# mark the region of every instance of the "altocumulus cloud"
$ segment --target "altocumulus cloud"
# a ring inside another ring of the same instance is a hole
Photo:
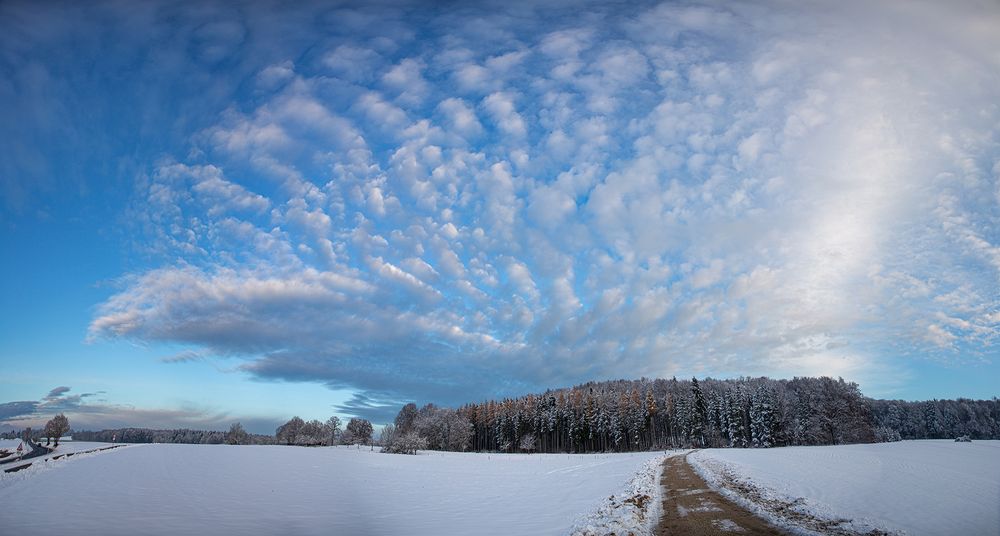
[[[120,290],[99,306],[90,336],[186,344],[194,354],[237,357],[240,369],[260,378],[318,382],[357,390],[354,407],[375,411],[383,401],[414,399],[454,402],[600,378],[693,374],[839,374],[862,380],[905,374],[908,359],[991,360],[1000,328],[1000,54],[1000,10],[990,3],[695,3],[632,4],[624,10],[592,4],[487,3],[448,10],[429,2],[365,8],[252,4],[203,10],[165,4],[134,16],[106,5],[79,14],[79,24],[94,32],[113,32],[127,49],[173,60],[141,63],[135,78],[205,80],[206,88],[176,84],[172,148],[141,175],[128,215],[154,265],[122,276]],[[146,25],[148,33],[102,27],[94,14],[113,13],[122,28]],[[174,23],[181,46],[151,40]]]

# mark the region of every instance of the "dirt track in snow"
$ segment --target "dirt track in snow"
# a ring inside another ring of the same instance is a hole
[[[663,488],[662,518],[654,534],[661,536],[671,536],[680,535],[693,536],[725,534],[729,533],[743,535],[783,535],[787,533],[771,525],[731,502],[710,488],[688,463],[685,456],[673,456],[665,459],[660,483]]]

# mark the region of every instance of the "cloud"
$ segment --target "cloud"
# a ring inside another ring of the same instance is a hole
[[[385,72],[380,79],[389,88],[395,90],[398,94],[397,100],[404,104],[417,105],[424,101],[431,89],[430,85],[423,76],[423,71],[426,67],[421,61],[407,57]]]
[[[506,135],[516,138],[521,138],[525,136],[527,132],[527,127],[521,115],[517,112],[512,94],[498,92],[489,95],[482,101],[484,107],[493,118],[498,129]]]
[[[77,395],[68,395],[69,387],[56,387],[40,401],[21,401],[0,403],[0,429],[20,430],[27,427],[40,428],[57,413],[66,413],[74,430],[94,430],[127,427],[142,427],[160,429],[171,429],[184,428],[206,430],[226,430],[232,422],[240,421],[251,432],[271,434],[279,422],[275,420],[255,417],[240,418],[225,411],[192,406],[172,409],[148,408],[138,408],[128,405],[110,404],[102,399],[86,400],[106,393],[102,391],[94,393],[84,393]]]
[[[351,399],[344,403],[336,406],[336,409],[343,414],[352,415],[369,420],[374,423],[392,423],[399,411],[401,406],[406,405],[406,401],[391,398],[383,399],[362,394],[355,394]]]
[[[38,402],[30,401],[17,401],[13,402],[8,402],[0,404],[0,420],[6,420],[24,417],[31,415],[35,412]]]
[[[205,360],[208,356],[206,352],[191,350],[185,350],[171,355],[163,357],[159,360],[165,363],[185,363]]]
[[[446,116],[451,128],[466,139],[477,137],[482,131],[482,127],[473,109],[469,106],[460,98],[449,98],[444,100],[438,105],[438,109]]]
[[[209,113],[187,116],[137,187],[128,220],[154,257],[150,265],[122,275],[116,291],[96,308],[89,336],[187,345],[171,362],[218,355],[241,359],[240,370],[259,378],[317,382],[358,392],[351,410],[384,419],[391,404],[408,399],[452,403],[601,378],[636,376],[842,373],[872,382],[885,375],[903,376],[916,360],[983,361],[997,358],[1000,252],[997,218],[1000,61],[997,8],[962,2],[947,7],[919,1],[904,13],[892,6],[751,3],[734,6],[695,2],[614,9],[596,5],[483,7],[455,13],[427,5],[420,19],[358,7],[337,10],[342,32],[303,29],[285,40],[259,21],[290,24],[311,12],[280,15],[256,6],[198,32],[195,63],[213,62],[213,75],[228,80]],[[177,99],[194,101],[201,93],[180,87]]]
[[[45,398],[48,399],[55,399],[61,396],[67,392],[70,391],[70,387],[63,386],[57,387],[51,390]]]
[[[373,75],[374,69],[380,62],[380,57],[378,53],[366,48],[349,45],[340,45],[324,56],[322,62],[324,66],[337,76],[351,82],[368,82]]]

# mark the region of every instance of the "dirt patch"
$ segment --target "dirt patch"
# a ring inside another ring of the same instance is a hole
[[[623,501],[626,504],[631,504],[635,506],[640,512],[645,512],[647,503],[651,498],[649,495],[643,494],[637,494]]]
[[[771,525],[729,501],[709,488],[705,482],[690,466],[684,456],[674,456],[666,459],[663,465],[661,484],[663,488],[663,516],[654,533],[659,536],[671,535],[704,536],[724,534],[745,535],[784,535],[788,533]]]

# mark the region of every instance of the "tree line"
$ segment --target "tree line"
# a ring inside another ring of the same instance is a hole
[[[296,416],[277,428],[274,435],[254,434],[248,433],[239,422],[233,423],[227,432],[220,431],[181,429],[120,428],[97,431],[79,431],[74,433],[74,439],[81,441],[132,443],[166,443],[255,445],[278,444],[306,446],[314,446],[344,444],[371,444],[373,440],[373,425],[365,419],[355,418],[350,419],[345,429],[341,429],[341,422],[338,416],[332,416],[325,422],[317,420],[306,421]]]
[[[74,440],[83,441],[129,443],[168,443],[203,444],[276,444],[274,436],[246,433],[240,423],[234,423],[228,432],[218,431],[183,429],[154,429],[129,427],[96,431],[74,431],[73,436]]]
[[[951,438],[965,434],[974,439],[1000,439],[1000,403],[997,399],[974,401],[965,399],[916,402],[874,400],[864,396],[856,383],[825,377],[778,380],[763,377],[722,380],[643,379],[596,382],[519,397],[468,404],[455,409],[440,408],[430,404],[419,409],[413,404],[404,405],[394,423],[382,433],[386,452],[414,452],[419,449],[519,452],[596,452],[644,450],[686,447],[768,447],[794,445],[828,445],[927,438]]]
[[[277,428],[275,438],[277,442],[288,445],[311,446],[346,444],[372,444],[373,426],[368,420],[360,418],[351,418],[345,428],[341,431],[341,421],[338,416],[333,416],[324,422],[317,420],[306,421],[296,416]]]
[[[948,439],[966,435],[972,439],[1000,439],[1000,402],[995,398],[988,400],[973,400],[961,398],[954,400],[935,400],[920,402],[909,402],[898,400],[872,400],[877,428],[883,436],[887,434],[891,435],[890,439]]]
[[[68,418],[62,413],[60,413],[47,422],[42,430],[34,430],[29,427],[20,432],[12,431],[0,435],[0,439],[16,439],[19,437],[23,440],[39,441],[42,437],[46,439],[46,445],[51,445],[54,439],[54,446],[58,448],[59,440],[70,431],[70,426]]]
[[[600,452],[650,450],[683,447],[768,447],[794,445],[825,445],[918,439],[939,439],[966,436],[975,439],[1000,439],[1000,401],[963,399],[914,402],[898,400],[876,400],[864,396],[856,383],[826,377],[779,380],[763,377],[720,380],[639,379],[595,382],[518,397],[467,404],[454,409],[427,404],[421,408],[412,403],[404,405],[393,422],[383,427],[376,442],[371,422],[353,417],[342,430],[338,416],[324,421],[293,418],[276,429],[274,436],[247,433],[240,423],[234,423],[228,432],[183,429],[169,430],[129,428],[73,432],[75,440],[130,443],[275,444],[310,446],[349,444],[381,445],[386,452],[414,453],[418,450],[525,452]],[[51,420],[44,431],[29,432],[34,437],[60,437],[69,429],[63,417]]]

